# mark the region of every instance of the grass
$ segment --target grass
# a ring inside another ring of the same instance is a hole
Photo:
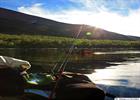
[[[140,46],[140,41],[132,41],[116,40],[95,40],[79,39],[75,39],[73,40],[72,38],[60,37],[52,36],[36,35],[14,35],[4,34],[0,34],[0,46],[1,48],[5,47],[16,48],[67,48],[71,46],[73,44],[77,47],[81,48],[85,48],[89,47],[94,48],[139,48]]]

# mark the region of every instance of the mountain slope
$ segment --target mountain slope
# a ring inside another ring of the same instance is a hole
[[[58,22],[51,20],[43,18],[30,15],[29,15],[14,11],[2,8],[0,8],[0,33],[15,34],[34,34],[47,35],[64,36],[71,37],[75,36],[76,32],[77,34],[81,25],[77,24],[69,24]],[[97,39],[101,39],[118,40],[140,40],[140,37],[127,36],[119,34],[112,32],[107,31],[102,29],[97,29],[94,27],[86,25],[83,25],[83,27],[80,35],[79,38]],[[91,35],[87,35],[84,33],[88,32],[92,33]]]

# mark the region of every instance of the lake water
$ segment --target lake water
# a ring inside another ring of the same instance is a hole
[[[135,97],[139,97],[140,99],[140,52],[138,51],[120,51],[116,52],[108,52],[104,53],[102,52],[98,54],[102,54],[109,55],[111,54],[113,57],[113,55],[124,54],[128,55],[131,54],[131,57],[125,57],[126,61],[120,62],[109,62],[113,64],[117,64],[119,65],[112,66],[112,65],[107,67],[103,69],[95,69],[95,72],[92,73],[87,75],[91,80],[97,84],[97,86],[101,88],[106,92],[118,97],[128,97],[130,98]],[[111,98],[106,98],[106,100],[114,100]]]
[[[72,53],[68,63],[66,66],[66,71],[77,72],[82,73],[88,76],[93,82],[97,84],[98,87],[102,88],[105,92],[109,93],[118,97],[140,97],[140,51],[138,50],[104,50],[106,49],[99,50],[95,49],[91,50],[94,52],[88,54],[84,54],[81,49],[74,49],[76,50]],[[31,70],[30,68],[29,72],[50,72],[50,71],[56,64],[60,65],[68,52],[68,50],[66,49],[32,49],[34,48],[29,49],[27,48],[23,49],[1,48],[0,51],[0,55],[13,57],[29,61],[32,65]],[[108,98],[105,99],[108,100],[112,100],[114,99]],[[56,67],[56,71],[57,69],[59,67]]]

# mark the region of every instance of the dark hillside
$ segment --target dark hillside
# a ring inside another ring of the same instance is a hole
[[[44,35],[61,36],[72,37],[73,35],[77,33],[81,25],[75,24],[69,24],[55,21],[39,17],[35,16],[29,15],[22,13],[10,10],[2,8],[0,8],[0,33],[15,34],[35,34]],[[82,29],[82,31],[79,37],[80,38],[96,39],[107,40],[140,40],[140,37],[127,36],[112,32],[107,31],[99,28],[98,29],[94,27],[88,25],[84,25]],[[86,32],[90,32],[93,33],[89,36],[85,34]]]

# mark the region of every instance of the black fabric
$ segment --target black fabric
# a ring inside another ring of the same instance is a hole
[[[0,71],[0,96],[9,96],[10,94],[10,96],[14,95],[18,95],[22,93],[23,93],[24,89],[23,90],[24,85],[24,81],[22,76],[20,74],[16,69],[8,68],[1,68]]]
[[[105,96],[105,95],[104,91],[96,87],[96,85],[92,82],[91,82],[89,78],[84,75],[76,75],[76,74],[71,78],[63,76],[61,80],[59,81],[58,86],[56,90],[56,96],[57,98],[55,99],[60,100],[104,100]]]

